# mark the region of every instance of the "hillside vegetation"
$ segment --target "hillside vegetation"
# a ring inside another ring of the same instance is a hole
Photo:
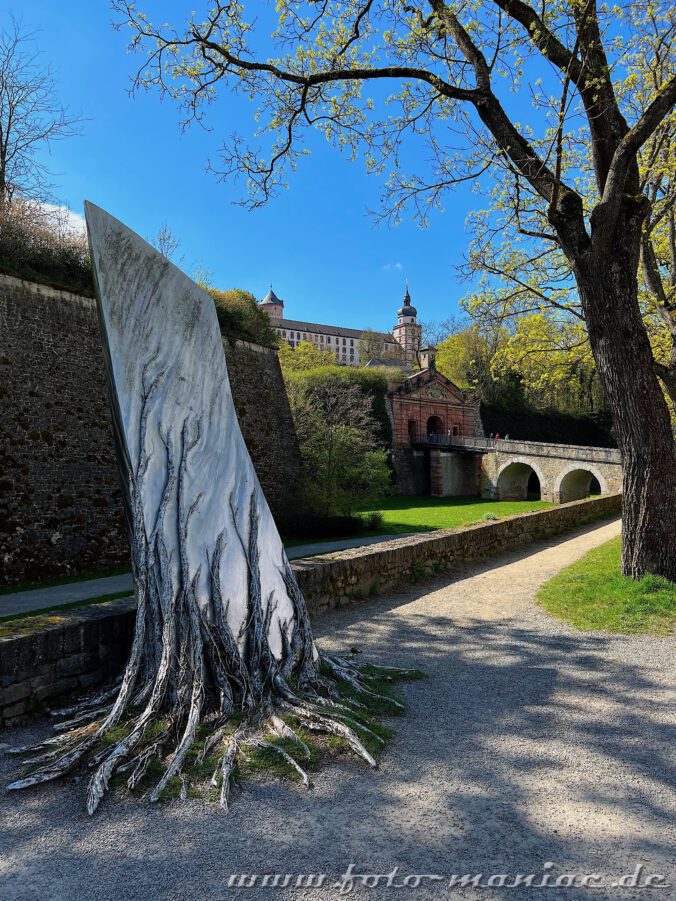
[[[276,347],[278,342],[276,333],[270,322],[266,313],[260,308],[254,295],[242,289],[232,289],[224,291],[210,288],[206,290],[214,300],[218,319],[222,334],[229,338],[249,341],[266,347]]]
[[[596,447],[615,448],[617,445],[610,431],[607,417],[594,418],[588,415],[578,415],[551,410],[538,410],[522,404],[504,405],[493,403],[481,403],[480,410],[481,419],[486,436],[492,434],[508,435],[514,439]]]
[[[290,391],[300,391],[305,394],[320,390],[331,384],[342,384],[346,386],[357,386],[362,395],[371,401],[371,411],[375,432],[374,436],[376,444],[383,448],[390,447],[392,441],[390,420],[387,405],[388,383],[404,377],[396,371],[377,367],[369,368],[361,368],[333,365],[325,365],[320,367],[304,370],[289,370],[284,367],[284,376]]]
[[[0,272],[85,296],[94,297],[94,283],[86,235],[72,231],[60,214],[45,209],[37,204],[18,199],[6,204],[0,204]]]

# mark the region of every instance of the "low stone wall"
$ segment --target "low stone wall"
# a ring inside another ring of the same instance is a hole
[[[135,602],[133,597],[22,620],[20,628],[25,631],[0,638],[0,727],[40,709],[44,702],[59,696],[84,691],[118,674],[126,662],[131,642],[135,618]]]
[[[615,494],[582,501],[455,530],[442,530],[297,561],[292,564],[312,615],[343,605],[356,603],[405,583],[444,571],[458,570],[466,562],[497,555],[518,546],[573,529],[589,522],[619,514],[621,509],[621,495]],[[134,602],[132,598],[47,615],[22,622],[26,633],[0,638],[0,725],[5,725],[39,708],[42,703],[63,694],[83,691],[120,671],[128,654],[134,623]]]
[[[570,530],[595,520],[617,515],[621,512],[621,494],[613,494],[563,505],[490,522],[484,522],[458,529],[441,530],[294,562],[294,568],[310,611],[317,613],[382,593],[404,582],[417,580],[436,573],[457,569],[467,562],[497,555],[519,546]]]

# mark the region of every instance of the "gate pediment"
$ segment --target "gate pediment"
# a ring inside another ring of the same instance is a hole
[[[407,398],[418,400],[443,401],[457,403],[468,403],[460,389],[447,380],[442,377],[437,376],[436,378],[425,384],[411,389],[406,392]]]

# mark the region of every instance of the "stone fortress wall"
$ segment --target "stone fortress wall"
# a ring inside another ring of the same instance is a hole
[[[128,550],[113,442],[95,300],[0,274],[0,585],[32,580],[65,573],[99,569],[128,561]],[[250,343],[223,341],[235,404],[246,443],[274,515],[282,520],[294,509],[301,467],[298,445],[276,352]]]

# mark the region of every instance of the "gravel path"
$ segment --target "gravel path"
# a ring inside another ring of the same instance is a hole
[[[410,714],[393,722],[397,736],[378,773],[369,772],[355,761],[336,762],[317,775],[313,791],[274,782],[247,785],[237,793],[227,818],[205,803],[190,801],[155,806],[112,798],[92,821],[83,814],[84,782],[57,785],[22,795],[0,794],[0,900],[5,901],[117,899],[326,899],[339,897],[333,882],[353,862],[356,873],[385,874],[398,867],[395,884],[415,874],[431,874],[419,887],[356,887],[350,898],[488,898],[597,899],[674,897],[674,888],[646,890],[611,888],[448,888],[450,874],[528,874],[542,879],[547,860],[555,864],[554,873],[599,874],[607,885],[643,863],[646,874],[662,874],[676,884],[673,776],[674,638],[627,638],[575,632],[544,615],[532,602],[538,586],[584,552],[618,534],[619,523],[608,524],[480,566],[450,583],[426,583],[369,605],[334,613],[315,623],[323,645],[344,651],[357,644],[365,659],[416,666],[428,673],[427,680],[405,685]],[[238,874],[329,874],[321,888],[228,888],[228,876]],[[0,738],[4,742],[22,741],[46,728],[40,724]],[[0,761],[0,785],[7,784],[10,763]]]

